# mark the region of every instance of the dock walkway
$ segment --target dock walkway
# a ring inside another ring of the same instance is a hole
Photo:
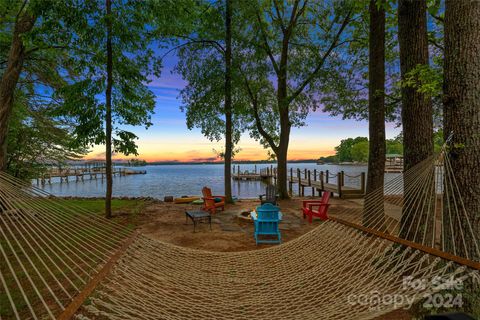
[[[257,171],[257,167],[255,164],[253,173],[247,170],[246,170],[242,172],[239,165],[238,164],[236,172],[235,170],[235,166],[233,166],[233,170],[232,175],[233,180],[241,180],[248,181],[263,180],[273,178],[276,174],[276,170],[277,169],[272,166],[265,168],[264,168],[259,171]]]
[[[67,168],[50,168],[47,172],[37,179],[37,185],[41,184],[43,185],[52,183],[52,178],[59,178],[61,183],[69,183],[71,177],[72,181],[79,182],[86,180],[84,179],[95,180],[99,178],[103,180],[106,176],[106,171],[105,167],[79,168],[65,167]],[[112,175],[123,176],[134,174],[146,174],[146,170],[136,170],[124,168],[112,168]]]
[[[293,193],[293,185],[298,184],[298,194],[305,197],[305,188],[312,188],[312,196],[319,195],[323,192],[330,192],[344,199],[349,198],[363,198],[365,194],[365,172],[355,175],[349,175],[342,171],[332,174],[327,170],[325,171],[309,170],[305,169],[303,170],[290,168],[288,179],[290,193]],[[275,182],[277,178],[277,168],[272,166],[257,171],[256,165],[253,171],[241,171],[239,166],[233,166],[232,179],[239,181],[247,181],[264,180],[273,179]],[[357,187],[349,185],[345,185],[345,180],[346,176],[351,181],[356,182]]]
[[[336,194],[342,199],[361,198],[365,196],[365,173],[363,172],[354,176],[348,175],[343,171],[333,174],[328,171],[329,170],[317,172],[317,170],[304,170],[296,169],[296,176],[292,167],[288,178],[290,192],[293,193],[293,184],[298,184],[298,194],[301,196],[305,196],[305,188],[311,187],[312,191],[312,195],[319,194],[319,195],[323,192],[331,192],[332,194]],[[352,180],[359,179],[359,187],[347,186],[345,184],[345,176]]]

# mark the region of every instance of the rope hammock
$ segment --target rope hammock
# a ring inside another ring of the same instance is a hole
[[[445,289],[443,285],[418,287],[405,284],[405,276],[431,283],[438,277],[479,280],[480,258],[479,242],[462,200],[461,193],[456,184],[448,157],[443,154],[430,158],[385,184],[384,188],[369,194],[359,208],[337,208],[338,213],[305,235],[281,245],[260,250],[241,252],[210,252],[180,247],[149,238],[117,224],[99,217],[4,173],[0,173],[0,319],[69,319],[73,314],[76,319],[351,319],[371,319],[423,299],[425,295]]]

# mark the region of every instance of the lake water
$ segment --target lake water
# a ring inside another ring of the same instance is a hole
[[[147,170],[146,175],[115,176],[113,180],[113,195],[117,197],[123,196],[136,197],[152,197],[161,199],[165,196],[179,197],[185,195],[200,195],[203,186],[209,186],[214,194],[224,194],[223,169],[223,164],[207,164],[203,165],[160,165],[131,168],[135,170]],[[86,175],[84,182],[78,182],[60,183],[59,180],[52,179],[52,184],[47,184],[42,187],[46,192],[59,196],[94,197],[104,197],[106,185],[103,179],[89,180]],[[357,175],[367,170],[366,166],[328,165],[318,165],[314,163],[295,163],[288,166],[295,169],[294,174],[297,168],[311,170],[317,169],[317,172],[329,170],[332,175],[341,170],[350,175]],[[265,183],[260,181],[232,181],[232,193],[239,198],[257,198],[259,194],[264,193]],[[359,185],[359,178],[353,179],[345,177],[345,185]],[[253,172],[255,164],[243,164],[239,166],[242,171],[247,170]],[[271,166],[268,164],[257,164],[257,170]],[[299,189],[294,186],[294,193]],[[306,190],[306,194],[310,194],[310,190]]]

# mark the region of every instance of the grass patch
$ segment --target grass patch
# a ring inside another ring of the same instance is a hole
[[[145,205],[146,201],[142,200],[132,199],[112,199],[111,205],[113,214],[117,213],[122,214],[126,213],[137,214],[141,212]],[[101,199],[70,199],[65,201],[72,205],[81,207],[84,209],[94,213],[100,214],[104,214],[105,210],[105,200]]]

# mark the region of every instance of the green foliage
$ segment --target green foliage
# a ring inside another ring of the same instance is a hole
[[[253,109],[249,108],[250,131],[252,137],[258,139],[266,146],[273,147],[271,142],[278,146],[280,131],[280,114],[284,108],[288,109],[289,124],[294,127],[304,126],[307,113],[316,110],[323,98],[336,87],[336,81],[348,75],[339,67],[345,64],[341,52],[348,44],[348,32],[344,30],[336,40],[336,35],[340,32],[343,21],[347,19],[347,30],[351,12],[354,3],[349,1],[330,1],[298,2],[298,8],[305,8],[295,25],[293,23],[287,53],[288,59],[287,70],[287,98],[279,97],[279,84],[283,38],[292,14],[293,6],[289,6],[283,1],[276,2],[270,1],[243,1],[240,6],[237,36],[238,46],[242,48],[236,55],[236,63],[244,81],[249,87],[243,89],[250,105],[257,102],[259,121],[255,119]],[[272,140],[268,141],[258,128],[259,124]]]
[[[368,162],[369,147],[368,138],[364,137],[357,137],[355,138],[349,138],[342,140],[339,146],[335,147],[336,153],[336,157],[339,162]],[[402,141],[401,136],[394,139],[386,139],[386,154],[403,154],[403,145]]]
[[[318,159],[320,162],[327,163],[337,163],[338,161],[338,159],[336,155],[331,155],[333,156],[321,157]]]
[[[417,65],[416,67],[406,74],[405,79],[402,84],[402,86],[415,88],[419,92],[423,93],[430,97],[435,96],[441,95],[442,90],[443,80],[442,73],[438,70],[434,68],[427,65]]]
[[[132,159],[131,159],[127,161],[127,165],[130,166],[143,166],[147,165],[147,162],[145,160],[139,159],[134,159],[136,158]]]
[[[354,138],[349,138],[341,140],[340,145],[339,145],[335,147],[336,153],[336,158],[337,156],[339,162],[348,162],[355,161],[353,156],[352,153],[352,149],[355,144],[362,142],[368,142],[368,138],[364,137],[358,137]],[[367,153],[367,159],[368,157],[368,151]]]
[[[78,145],[84,145],[105,144],[104,124],[105,120],[105,112],[104,93],[106,85],[106,21],[112,21],[113,73],[112,107],[113,133],[113,151],[127,154],[137,154],[136,135],[129,131],[125,130],[125,126],[137,126],[142,125],[148,128],[151,124],[151,116],[155,105],[153,93],[148,89],[149,75],[153,74],[159,76],[161,64],[154,59],[153,51],[149,45],[151,41],[148,25],[151,18],[149,8],[149,3],[138,1],[130,1],[114,2],[112,6],[112,16],[105,16],[104,1],[89,1],[84,4],[84,16],[86,21],[76,40],[74,54],[71,59],[77,76],[74,82],[60,90],[56,91],[54,97],[63,103],[59,113],[73,118],[78,122],[74,132]]]
[[[361,141],[356,143],[351,147],[351,151],[350,151],[352,159],[355,162],[366,162],[368,161],[369,149],[369,142],[367,141]]]
[[[86,152],[85,148],[75,146],[74,137],[71,133],[73,126],[71,122],[64,120],[54,118],[49,115],[48,106],[34,106],[30,105],[33,101],[29,101],[23,97],[17,97],[16,102],[9,125],[8,138],[8,146],[7,171],[14,176],[25,179],[37,177],[45,170],[47,164],[61,164],[68,160],[77,159],[84,155]]]
[[[342,52],[341,60],[338,66],[338,76],[330,79],[330,84],[325,92],[322,100],[324,111],[329,113],[333,116],[340,116],[344,119],[368,120],[368,75],[369,53],[369,1],[358,1],[355,6],[356,18],[350,24],[348,43]],[[386,72],[386,82],[385,91],[381,93],[385,95],[386,120],[391,122],[400,120],[400,88],[399,84],[400,76],[398,67],[399,51],[398,52],[396,6],[394,1],[388,1],[384,3],[386,14],[386,50],[385,54]]]
[[[386,142],[386,153],[389,154],[398,154],[402,155],[403,153],[403,143],[400,139],[396,138],[394,139],[387,139]]]
[[[18,83],[15,88],[15,100],[9,124],[7,169],[10,173],[26,179],[38,175],[48,163],[60,163],[66,160],[77,158],[85,153],[83,146],[74,145],[75,139],[72,133],[74,125],[70,118],[56,114],[62,102],[52,98],[53,92],[62,88],[75,80],[76,73],[72,64],[71,53],[78,34],[85,22],[83,7],[76,1],[72,0],[59,1],[51,0],[32,0],[30,1],[1,1],[0,8],[0,72],[4,72],[15,26],[15,20],[28,15],[36,17],[35,23],[31,31],[22,35],[22,39],[25,50],[25,58]]]
[[[225,112],[224,108],[225,90],[225,63],[224,50],[225,24],[224,20],[225,10],[223,1],[212,4],[208,2],[199,2],[192,5],[188,11],[178,14],[174,21],[183,34],[178,38],[178,30],[163,30],[164,35],[172,37],[176,36],[178,41],[172,41],[176,46],[179,61],[175,69],[188,83],[186,87],[181,90],[180,94],[183,103],[180,109],[186,114],[187,128],[200,128],[203,135],[212,141],[220,141],[225,135]],[[243,102],[238,89],[241,84],[233,73],[232,78],[232,109],[233,133],[232,140],[233,144],[238,143],[241,133],[244,129],[242,115],[244,111],[242,106]],[[222,159],[225,151],[214,151]],[[238,153],[240,149],[234,149],[233,154]],[[183,21],[177,18],[183,16]],[[162,32],[161,25],[158,31]]]

